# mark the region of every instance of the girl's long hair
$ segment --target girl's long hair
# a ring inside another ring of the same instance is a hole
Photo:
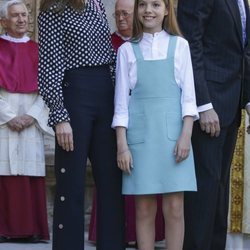
[[[40,11],[47,11],[49,10],[51,6],[55,5],[57,7],[53,10],[56,12],[63,12],[66,7],[66,6],[70,6],[74,9],[78,11],[82,11],[84,9],[85,5],[85,0],[41,0],[40,7]]]
[[[163,1],[168,11],[168,15],[164,17],[163,23],[162,24],[162,28],[171,35],[175,35],[182,36],[179,26],[177,22],[174,6],[173,0],[160,0]],[[133,42],[138,42],[142,39],[143,33],[143,27],[140,21],[139,22],[138,11],[138,5],[140,0],[135,0],[134,10],[133,23],[133,30],[131,40]]]

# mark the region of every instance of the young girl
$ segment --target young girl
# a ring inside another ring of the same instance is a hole
[[[193,75],[189,47],[187,41],[180,36],[180,32],[176,20],[172,0],[136,0],[135,5],[132,41],[122,45],[118,50],[115,103],[115,113],[112,126],[116,128],[117,138],[117,158],[119,168],[123,170],[123,194],[133,194],[136,198],[136,229],[138,245],[140,250],[154,250],[154,225],[156,210],[156,194],[163,193],[163,212],[165,219],[166,242],[168,250],[181,250],[183,245],[184,229],[183,200],[183,191],[196,191],[196,181],[192,151],[190,143],[192,131],[193,121],[198,118],[195,95]]]

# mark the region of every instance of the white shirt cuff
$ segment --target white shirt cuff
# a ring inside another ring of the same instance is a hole
[[[199,113],[202,112],[212,109],[213,109],[213,107],[212,103],[207,103],[209,104],[205,104],[198,107],[198,111]]]
[[[111,127],[114,128],[119,127],[117,126],[128,128],[128,117],[122,116],[122,117],[118,115],[114,115],[113,120]]]

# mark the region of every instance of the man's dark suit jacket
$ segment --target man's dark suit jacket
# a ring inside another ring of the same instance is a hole
[[[249,9],[247,0],[244,0],[246,8],[247,22],[246,28],[247,36],[245,44],[243,45],[241,20],[237,0],[179,0],[178,7],[178,20],[184,36],[189,41],[192,54],[192,58],[194,73],[197,102],[197,107],[208,103],[212,103],[215,110],[219,116],[221,126],[227,126],[232,122],[239,110],[240,106],[244,106],[250,99],[250,28]]]

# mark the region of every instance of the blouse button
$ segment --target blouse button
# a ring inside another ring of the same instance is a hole
[[[65,197],[63,196],[61,196],[60,199],[61,201],[65,201]]]
[[[61,168],[61,173],[65,173],[66,172],[65,168]]]
[[[63,224],[59,224],[58,228],[59,226],[59,229],[63,229]]]

